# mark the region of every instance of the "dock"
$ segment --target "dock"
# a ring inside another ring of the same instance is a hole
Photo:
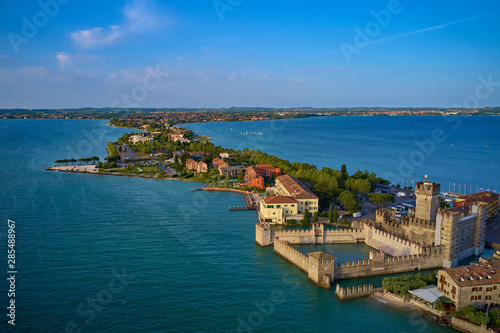
[[[257,208],[253,207],[237,206],[231,206],[233,207],[229,207],[230,212],[231,211],[244,210],[254,210]]]

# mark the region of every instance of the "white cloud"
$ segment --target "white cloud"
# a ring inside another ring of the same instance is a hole
[[[63,52],[60,52],[56,54],[56,57],[59,62],[60,68],[64,69],[65,66],[70,65],[75,66],[79,66],[87,63],[92,62],[102,57],[97,55],[81,54],[75,54]]]
[[[120,25],[110,25],[109,28],[97,27],[90,29],[77,31],[70,34],[72,39],[79,47],[84,48],[106,47],[133,35],[138,35],[161,30],[165,28],[167,24],[172,22],[171,18],[166,15],[164,9],[153,0],[134,0],[123,8],[124,18],[124,22]]]

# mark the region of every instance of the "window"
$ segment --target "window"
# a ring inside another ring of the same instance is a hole
[[[451,293],[452,292],[454,295],[456,292],[456,287],[454,286],[453,285]]]
[[[267,208],[274,208],[274,205],[267,205]]]
[[[479,287],[479,291],[482,291],[482,287]]]
[[[281,208],[281,205],[276,205],[276,208]]]
[[[481,295],[480,295],[476,298],[479,300],[481,300]]]

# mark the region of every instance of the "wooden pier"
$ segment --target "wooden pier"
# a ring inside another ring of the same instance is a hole
[[[253,207],[237,206],[233,206],[235,207],[229,207],[230,212],[231,211],[244,210],[254,210],[257,208]]]

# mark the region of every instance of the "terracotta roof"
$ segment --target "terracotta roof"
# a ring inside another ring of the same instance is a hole
[[[261,178],[263,177],[259,174],[257,172],[253,166],[249,166],[251,167],[246,168],[246,177],[250,179]]]
[[[466,266],[461,266],[453,268],[442,269],[450,275],[450,276],[458,286],[470,286],[496,284],[500,284],[500,260],[488,258],[483,260],[480,262],[476,262]]]
[[[269,164],[257,164],[256,163],[255,168],[260,169],[271,171],[273,171],[277,169],[278,168],[276,168]]]
[[[489,203],[496,200],[497,201],[499,200],[500,194],[489,192],[479,192],[477,193],[471,194],[458,197],[458,198],[463,199],[470,202],[476,201],[477,202],[482,202]]]
[[[312,193],[309,189],[294,177],[287,175],[281,175],[276,178],[294,198],[299,199],[318,199],[318,197]]]
[[[273,197],[268,197],[264,198],[264,202],[267,204],[271,204],[288,203],[297,203],[297,201],[291,197],[285,196],[275,196]]]

